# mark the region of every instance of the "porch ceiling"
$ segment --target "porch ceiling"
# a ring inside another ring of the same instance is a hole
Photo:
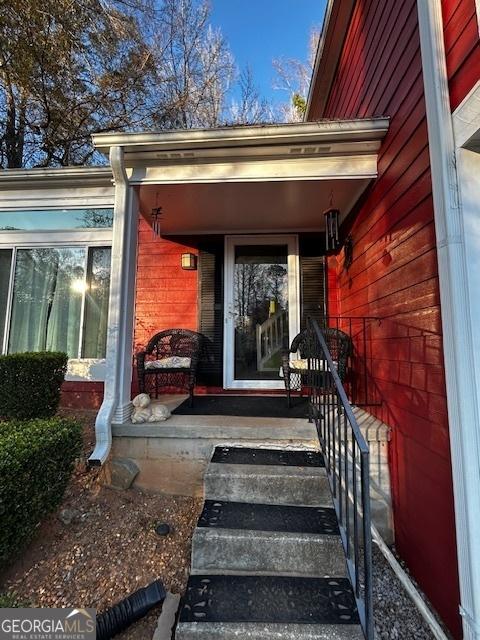
[[[139,189],[140,212],[149,220],[152,208],[162,206],[160,225],[162,235],[235,233],[316,231],[324,228],[323,211],[329,207],[331,200],[343,215],[348,212],[369,183],[369,179],[339,179],[316,181],[295,181],[198,184],[142,185]]]

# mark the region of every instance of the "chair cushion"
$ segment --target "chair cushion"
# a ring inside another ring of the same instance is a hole
[[[156,360],[152,360],[145,362],[145,369],[153,369],[190,368],[191,364],[191,357],[171,356],[169,357],[161,358]]]
[[[290,359],[290,369],[291,373],[307,371],[308,369],[309,358],[303,359]],[[320,360],[314,361],[310,360],[311,368],[313,370],[324,371],[328,371],[328,366],[326,360]],[[279,376],[283,378],[284,377],[283,370],[283,366],[281,366],[279,372]],[[337,368],[337,363],[338,362],[334,361],[335,368]]]

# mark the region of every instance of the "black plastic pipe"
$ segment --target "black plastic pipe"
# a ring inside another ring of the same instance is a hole
[[[154,607],[162,603],[166,596],[166,592],[162,582],[160,580],[156,580],[146,587],[140,589],[132,594],[101,614],[96,617],[96,636],[97,640],[109,640],[113,637],[144,616]]]

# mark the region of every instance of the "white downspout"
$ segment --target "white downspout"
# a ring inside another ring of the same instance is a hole
[[[467,640],[480,640],[480,425],[473,357],[473,342],[469,301],[465,239],[456,165],[455,147],[445,54],[441,0],[417,0],[426,106],[438,257],[449,424],[456,523],[457,549],[464,637]]]
[[[112,440],[111,427],[112,421],[124,422],[131,414],[130,392],[132,365],[132,354],[136,253],[137,212],[135,206],[135,193],[129,185],[125,168],[123,147],[115,146],[110,149],[110,160],[115,186],[114,212],[109,310],[106,355],[106,373],[103,402],[96,418],[95,428],[96,442],[94,450],[89,459],[89,465],[102,465],[107,459],[111,448]]]

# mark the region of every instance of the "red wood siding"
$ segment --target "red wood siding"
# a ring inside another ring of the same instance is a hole
[[[324,114],[315,113],[315,104],[310,117],[344,118],[390,116],[390,128],[379,155],[379,177],[372,185],[348,224],[353,238],[353,262],[347,272],[343,267],[343,256],[337,261],[337,287],[330,284],[330,308],[346,316],[373,316],[383,318],[382,324],[371,326],[368,363],[376,394],[383,405],[370,411],[392,427],[390,459],[397,549],[419,583],[456,637],[461,636],[453,499],[442,347],[439,292],[432,195],[416,1],[383,0],[359,0],[356,4]],[[331,259],[329,269],[336,267]]]
[[[475,0],[442,0],[442,4],[447,68],[449,78],[450,98],[453,112],[480,79],[480,43],[478,23],[478,18],[476,14]]]
[[[155,236],[148,222],[140,215],[138,238],[138,247],[135,316],[134,353],[143,348],[151,337],[157,332],[171,328],[184,328],[198,331],[197,278],[197,270],[190,271],[181,269],[181,254],[188,252],[198,254],[197,249],[191,247],[187,244],[183,244]]]

